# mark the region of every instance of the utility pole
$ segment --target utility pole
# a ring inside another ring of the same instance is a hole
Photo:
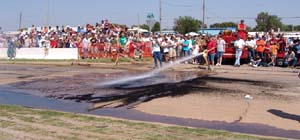
[[[202,27],[201,25],[202,30],[202,34],[204,34],[205,20],[205,0],[203,0],[203,6],[202,11],[203,9],[202,13],[203,11],[202,23]]]
[[[19,19],[19,31],[22,27],[22,12],[20,12]]]
[[[49,0],[47,0],[47,5],[46,18],[46,26],[49,27],[49,13],[50,7],[49,9],[50,4]]]
[[[138,20],[138,26],[140,29],[140,17],[139,13],[137,14],[138,18],[137,16]]]
[[[160,16],[159,20],[160,24],[160,35],[162,32],[162,0],[160,0]]]

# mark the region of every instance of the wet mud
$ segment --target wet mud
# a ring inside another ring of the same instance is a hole
[[[269,82],[258,81],[237,79],[230,78],[210,77],[206,72],[200,71],[192,72],[188,71],[176,72],[169,71],[156,75],[152,77],[120,84],[116,84],[105,88],[97,87],[97,83],[102,83],[106,81],[114,80],[127,75],[136,75],[136,73],[118,73],[102,74],[96,73],[76,75],[69,77],[60,77],[19,82],[11,85],[12,86],[25,91],[31,94],[50,98],[68,100],[79,102],[92,103],[95,107],[90,109],[99,109],[105,107],[110,107],[117,108],[124,107],[130,109],[141,103],[147,102],[157,98],[170,97],[178,97],[190,94],[210,94],[232,96],[243,96],[246,94],[254,94],[237,89],[222,87],[216,87],[211,85],[211,83],[217,84],[221,83],[228,84],[238,83],[244,85],[250,85],[264,87],[269,89],[271,88],[276,90],[282,88],[282,85]],[[266,89],[266,92],[260,93],[260,96],[270,96],[276,98],[284,98],[279,95],[269,95]]]

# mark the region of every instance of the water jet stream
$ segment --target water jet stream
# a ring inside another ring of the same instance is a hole
[[[152,70],[152,71],[142,74],[134,76],[129,76],[114,80],[101,83],[97,84],[96,83],[96,87],[104,88],[107,87],[114,85],[123,84],[132,81],[134,81],[147,78],[154,76],[159,73],[167,69],[184,62],[199,56],[203,55],[203,53],[198,53],[198,54],[185,57],[182,58],[175,61],[171,63],[169,63],[160,68]]]

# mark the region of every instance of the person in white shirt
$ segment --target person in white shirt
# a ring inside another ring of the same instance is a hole
[[[155,67],[156,69],[158,66],[158,62],[156,61],[159,61],[160,65],[160,67],[164,66],[162,64],[162,60],[161,49],[160,44],[157,38],[155,37],[154,36],[152,43],[152,53],[154,61]]]
[[[234,66],[236,67],[240,67],[240,60],[242,53],[242,51],[245,45],[245,41],[239,37],[238,37],[234,44],[236,51],[236,60]]]
[[[249,60],[254,59],[255,55],[256,45],[256,41],[254,40],[254,36],[250,36],[250,38],[249,36],[245,43],[245,45],[248,49],[248,56]]]
[[[83,49],[82,47],[83,50],[83,54],[85,60],[88,56],[88,55],[89,41],[86,34],[85,36],[84,34],[84,39],[82,41]]]
[[[169,39],[171,40],[168,40],[169,51],[169,55],[170,61],[171,63],[176,60],[176,46],[175,39],[173,36]]]
[[[164,39],[161,43],[161,47],[163,48],[164,56],[164,61],[167,63],[169,60],[169,51],[168,40],[169,39],[165,38]]]
[[[221,66],[222,64],[222,57],[225,51],[226,43],[224,39],[220,36],[217,36],[217,59],[218,57],[216,66]]]

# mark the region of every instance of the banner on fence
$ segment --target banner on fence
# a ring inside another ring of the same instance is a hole
[[[59,59],[63,60],[68,59],[78,59],[78,52],[77,48],[62,48],[48,49],[48,53],[44,48],[23,48],[19,49],[16,49],[16,59],[55,59]],[[7,54],[7,48],[0,48],[0,59],[8,59]]]

